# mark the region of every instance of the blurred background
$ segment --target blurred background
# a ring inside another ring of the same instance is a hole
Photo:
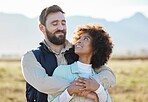
[[[148,99],[148,75],[146,74],[148,71],[148,0],[0,0],[0,96],[1,102],[25,102],[25,82],[21,72],[21,68],[20,61],[21,57],[24,53],[37,47],[39,43],[43,40],[43,34],[39,31],[38,26],[38,16],[43,9],[48,6],[55,4],[59,5],[65,12],[67,23],[67,38],[70,42],[72,39],[72,35],[78,25],[87,24],[99,24],[103,26],[111,36],[113,41],[114,45],[113,53],[110,60],[108,64],[114,71],[117,77],[117,82],[116,86],[109,90],[114,101],[115,102],[146,102]]]

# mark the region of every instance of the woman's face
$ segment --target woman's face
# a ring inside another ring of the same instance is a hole
[[[84,35],[83,33],[81,37],[80,35],[80,37],[77,41],[75,45],[75,53],[79,55],[79,56],[84,55],[88,56],[92,56],[92,38],[88,33],[84,33]]]

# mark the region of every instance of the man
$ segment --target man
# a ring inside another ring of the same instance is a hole
[[[58,6],[57,5],[53,5],[44,9],[39,17],[39,21],[40,21],[39,27],[45,38],[44,41],[40,43],[40,45],[37,49],[27,52],[22,58],[22,62],[21,60],[22,66],[22,70],[25,80],[27,81],[26,86],[26,94],[27,102],[47,102],[47,94],[57,94],[61,91],[62,91],[67,87],[68,87],[70,82],[67,81],[63,79],[51,77],[54,70],[58,65],[65,64],[70,64],[77,60],[79,60],[78,59],[77,55],[73,52],[72,46],[66,39],[66,22],[63,10]],[[115,76],[111,73],[113,72],[109,72],[108,76],[107,81],[110,84],[107,84],[107,88],[114,84],[115,84]],[[98,79],[97,75],[93,78]],[[101,79],[96,80],[99,82]]]

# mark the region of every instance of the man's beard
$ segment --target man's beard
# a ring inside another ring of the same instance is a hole
[[[56,45],[61,45],[65,43],[66,37],[66,31],[63,30],[59,30],[53,33],[52,33],[45,28],[47,37],[50,42]],[[60,32],[64,33],[64,35],[59,35],[61,36],[57,37],[54,35],[57,33]]]

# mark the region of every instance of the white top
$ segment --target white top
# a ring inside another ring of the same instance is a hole
[[[90,64],[85,64],[79,61],[77,61],[77,62],[79,69],[79,71],[83,74],[80,74],[80,77],[89,78],[89,76],[92,76],[92,70],[93,72],[92,65]]]

